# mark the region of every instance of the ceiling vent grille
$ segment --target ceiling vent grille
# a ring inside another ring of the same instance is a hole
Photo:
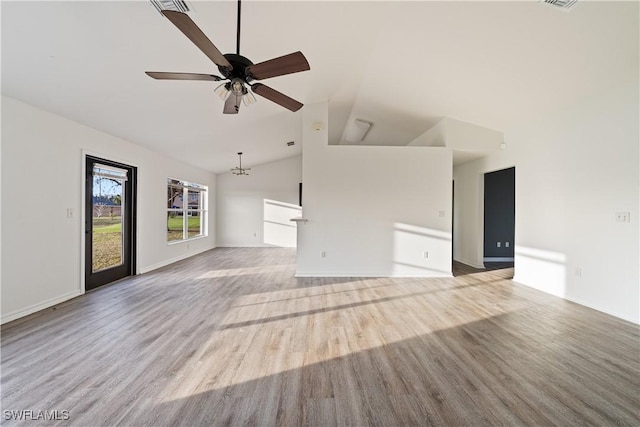
[[[539,1],[548,5],[553,6],[557,8],[565,10],[569,10],[574,7],[578,0],[541,0]]]
[[[373,123],[363,120],[359,119],[355,119],[351,124],[346,130],[345,141],[352,143],[358,143],[362,142],[364,138],[367,134]]]
[[[187,4],[184,0],[150,0],[151,3],[161,14],[162,10],[168,10],[182,12],[187,12],[190,10]]]

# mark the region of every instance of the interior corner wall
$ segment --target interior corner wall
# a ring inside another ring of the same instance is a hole
[[[466,163],[453,168],[454,193],[453,234],[453,259],[476,268],[484,268],[483,255],[483,244],[484,240],[483,225],[483,192],[484,182],[482,178],[486,167],[483,160]]]
[[[249,176],[238,176],[230,172],[217,175],[217,247],[265,247],[274,246],[265,235],[265,217],[264,206],[265,200],[270,200],[298,206],[299,198],[299,184],[302,180],[302,155],[292,157],[252,167]],[[295,223],[287,220],[288,224],[281,224],[278,226],[295,228]],[[291,216],[300,216],[298,213]]]
[[[369,276],[442,277],[451,276],[451,202],[452,150],[443,147],[353,146],[327,145],[327,103],[305,106],[303,117],[303,217],[309,221],[298,226],[297,276],[319,276],[362,277]],[[324,124],[321,130],[315,130],[314,125],[317,121]]]
[[[454,149],[480,151],[493,150],[498,148],[503,141],[503,133],[495,130],[454,119],[448,117],[443,119],[446,132],[446,146]]]
[[[434,146],[443,147],[447,145],[447,138],[446,125],[448,119],[444,118],[440,120],[433,126],[425,132],[417,137],[408,144],[408,146]]]
[[[132,165],[138,167],[137,272],[145,272],[215,247],[215,230],[214,223],[216,175],[194,167],[139,146],[5,96],[2,96],[2,140],[1,173],[3,213],[1,227],[2,238],[1,319],[3,323],[59,303],[83,293],[83,222],[82,201],[84,153]],[[209,185],[209,235],[204,238],[168,245],[166,239],[166,180],[169,176]],[[73,218],[67,219],[67,209],[73,210]]]
[[[639,222],[640,187],[639,160],[639,90],[637,82],[629,82],[566,110],[558,112],[534,123],[507,130],[505,136],[507,148],[483,159],[457,166],[454,170],[456,218],[454,224],[454,258],[473,265],[481,262],[482,246],[482,177],[483,173],[516,166],[515,281],[636,323],[640,323]],[[631,223],[616,222],[616,212],[630,212]]]

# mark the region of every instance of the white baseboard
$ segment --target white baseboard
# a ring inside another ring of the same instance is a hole
[[[31,305],[25,308],[2,315],[0,322],[1,325],[48,308],[81,295],[84,294],[79,290],[74,290],[74,291],[47,300],[42,302]]]
[[[348,274],[342,273],[313,272],[297,272],[293,277],[302,278],[317,278],[321,277],[342,278],[369,278],[386,277],[390,276],[382,274],[360,273],[352,273]]]
[[[149,272],[166,266],[199,254],[215,248],[216,247],[206,248],[194,251],[181,255],[177,257],[171,258],[149,266],[141,267],[138,270],[138,274],[144,274]]]
[[[550,295],[569,301],[600,312],[617,318],[626,321],[636,324],[640,324],[640,318],[633,318],[626,316],[620,314],[609,310],[597,307],[591,304],[581,300],[569,297],[548,292],[533,285],[526,284],[519,280],[519,278],[517,275],[511,280],[518,284],[544,293]]]
[[[483,260],[485,262],[514,262],[514,257],[484,257]]]
[[[257,243],[248,243],[246,244],[217,244],[217,247],[220,248],[253,248],[270,247],[268,246],[263,244]]]
[[[592,305],[581,300],[576,299],[569,297],[564,297],[564,299],[572,302],[586,307],[612,316],[635,324],[640,325],[640,318],[633,318],[622,315],[620,313],[616,313],[609,310],[603,309]]]
[[[324,271],[322,272],[298,272],[293,276],[299,278],[315,278],[319,277],[344,278],[450,278],[454,276],[450,273],[439,273],[436,275],[395,275],[387,273],[379,273],[379,274],[368,272],[351,272],[347,273],[341,272],[328,272]]]
[[[266,244],[260,244],[251,243],[247,244],[221,244],[217,245],[217,247],[222,248],[295,248],[295,246],[281,246]]]

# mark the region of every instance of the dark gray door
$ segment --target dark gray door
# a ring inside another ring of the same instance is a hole
[[[85,290],[90,290],[105,284],[135,274],[135,245],[136,167],[94,157],[86,156],[86,177],[85,248]]]
[[[484,179],[484,262],[512,262],[514,257],[515,217],[515,167],[485,174]]]

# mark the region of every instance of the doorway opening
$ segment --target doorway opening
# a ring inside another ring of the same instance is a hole
[[[135,167],[112,161],[86,155],[85,199],[85,292],[134,274],[136,246],[135,234],[136,216],[136,187],[137,171]]]
[[[484,245],[483,260],[485,268],[490,270],[514,267],[515,212],[515,167],[509,168],[484,174]]]

